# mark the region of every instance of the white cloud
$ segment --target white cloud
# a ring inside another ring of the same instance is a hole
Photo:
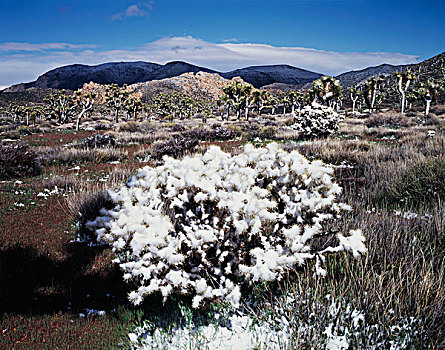
[[[96,48],[98,45],[80,45],[64,43],[40,43],[36,44],[15,42],[0,43],[0,52],[9,51],[34,51],[57,50],[71,50],[92,48]]]
[[[64,65],[76,63],[85,64],[98,64],[113,61],[146,61],[163,64],[175,60],[182,60],[190,63],[220,71],[227,71],[252,65],[287,64],[301,68],[325,74],[334,75],[347,71],[360,69],[385,63],[398,65],[417,62],[418,56],[398,53],[372,52],[337,52],[298,47],[278,47],[262,44],[234,43],[213,43],[188,36],[186,37],[173,37],[165,38],[130,49],[102,50],[92,45],[85,45],[84,49],[79,48],[83,45],[57,44],[42,44],[38,51],[39,44],[22,44],[25,48],[31,45],[34,50],[17,49],[9,54],[1,51],[8,47],[14,47],[13,43],[0,44],[0,85],[9,85],[22,82],[35,80],[38,76],[51,69]],[[57,47],[49,45],[63,45]]]
[[[141,2],[137,4],[129,5],[131,6],[127,7],[125,11],[113,15],[112,19],[113,21],[117,20],[121,20],[128,17],[143,17],[148,15],[148,14],[152,9],[152,1],[147,1],[149,2]]]

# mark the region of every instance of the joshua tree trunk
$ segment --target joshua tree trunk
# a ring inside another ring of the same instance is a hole
[[[29,112],[27,112],[26,115],[26,126],[29,126]]]
[[[249,108],[250,107],[246,106],[245,111],[245,120],[247,121],[249,118],[248,114],[249,112]]]
[[[119,121],[119,109],[116,109],[115,112],[115,123],[118,123]]]
[[[374,110],[374,108],[376,96],[377,90],[375,89],[372,94],[371,107],[371,114]]]
[[[87,110],[82,110],[82,111],[78,116],[76,122],[76,131],[79,131],[80,127],[80,123],[81,119],[86,111]]]
[[[426,105],[425,114],[425,118],[427,118],[428,117],[431,103],[431,98],[426,98],[425,101]]]
[[[358,98],[359,97],[355,98],[355,100],[353,97],[352,101],[353,105],[352,106],[352,113],[355,113],[355,110],[356,102]]]

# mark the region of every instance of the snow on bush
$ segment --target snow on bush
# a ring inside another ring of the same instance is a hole
[[[299,132],[301,139],[310,139],[320,137],[324,137],[334,133],[338,130],[339,124],[344,118],[344,117],[336,112],[333,108],[324,106],[314,102],[311,106],[304,106],[299,113],[294,116],[294,123],[291,127]]]
[[[101,209],[101,216],[86,225],[96,232],[98,238],[112,245],[125,278],[136,282],[139,287],[128,296],[132,303],[140,304],[145,296],[154,292],[162,293],[164,300],[173,293],[193,296],[193,308],[217,299],[225,299],[237,307],[240,300],[240,288],[243,283],[279,280],[283,274],[310,259],[317,259],[316,269],[318,273],[326,273],[319,265],[327,252],[350,251],[355,257],[366,251],[361,230],[352,230],[348,237],[338,234],[339,245],[316,251],[311,245],[315,237],[325,234],[324,222],[336,218],[351,207],[336,201],[341,189],[332,179],[332,169],[319,161],[310,162],[296,151],[289,153],[273,143],[264,148],[256,148],[247,144],[241,154],[232,156],[214,145],[204,154],[178,160],[166,156],[162,166],[142,168],[127,184],[116,191],[109,191],[109,197],[117,205],[111,210]]]

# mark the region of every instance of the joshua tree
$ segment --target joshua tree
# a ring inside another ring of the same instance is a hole
[[[230,103],[231,106],[235,109],[238,120],[241,118],[241,112],[244,107],[247,115],[248,113],[249,103],[247,101],[253,89],[253,86],[249,84],[244,84],[240,82],[236,81],[232,81],[231,84],[224,88],[223,87],[223,91],[225,95],[223,98]]]
[[[123,108],[125,103],[129,96],[129,92],[127,90],[127,85],[124,84],[121,88],[116,84],[107,85],[105,93],[105,102],[107,107],[114,111],[115,115],[115,122],[118,123],[119,121],[119,112],[121,108]]]
[[[401,114],[405,114],[405,106],[406,94],[411,82],[414,78],[414,74],[409,71],[405,71],[407,72],[398,72],[394,75],[396,76],[398,92],[401,94]]]
[[[287,93],[288,100],[291,107],[291,111],[292,115],[295,115],[295,107],[297,107],[301,108],[302,101],[303,97],[303,93],[297,90],[292,90]]]
[[[223,96],[219,98],[216,102],[216,104],[219,110],[221,110],[221,108],[225,108],[225,112],[224,114],[224,109],[221,113],[222,120],[229,120],[230,104],[228,100],[224,94]]]
[[[74,113],[76,106],[73,97],[67,94],[66,90],[61,90],[60,92],[56,92],[48,96],[45,101],[49,108],[49,114],[57,117],[59,123],[65,123]]]
[[[91,111],[94,105],[95,100],[97,95],[95,91],[83,94],[81,88],[74,93],[74,100],[77,107],[80,112],[77,116],[76,125],[76,131],[78,131],[80,127],[80,122],[83,116]]]
[[[269,101],[270,95],[270,93],[266,90],[254,89],[251,94],[252,98],[252,102],[253,104],[256,108],[259,114],[261,115],[263,109],[267,107]]]
[[[370,78],[364,83],[364,88],[363,95],[365,102],[369,109],[371,113],[374,111],[374,108],[376,100],[377,93],[381,91],[382,87],[384,81],[382,77],[377,78],[374,76]]]
[[[439,93],[441,89],[441,86],[432,81],[428,81],[427,83],[421,83],[419,89],[417,89],[416,94],[424,101],[425,105],[425,115],[424,113],[425,118],[427,118],[429,114],[431,103],[437,100]]]
[[[131,115],[136,121],[138,113],[140,113],[142,109],[142,103],[140,98],[138,97],[132,96],[125,100],[124,107],[124,109],[129,113],[127,114]]]
[[[355,113],[356,102],[362,95],[361,87],[357,87],[357,86],[355,83],[353,86],[348,88],[349,95],[352,102],[352,113]]]
[[[336,99],[340,97],[342,89],[340,82],[334,78],[329,76],[324,76],[318,79],[313,82],[311,87],[309,90],[309,94],[311,97],[313,102],[320,101],[321,103],[325,103],[332,107]]]

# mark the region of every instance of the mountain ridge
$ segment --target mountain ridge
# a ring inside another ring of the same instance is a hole
[[[175,77],[185,73],[194,73],[201,72],[217,74],[224,78],[229,79],[238,76],[258,88],[262,86],[277,83],[296,85],[301,85],[318,78],[321,74],[288,65],[276,65],[254,66],[238,69],[227,72],[222,72],[180,61],[174,61],[161,65],[154,63],[138,61],[134,62],[110,62],[92,66],[79,64],[68,65],[53,69],[39,76],[36,81],[13,85],[2,92],[17,92],[24,91],[30,88],[53,89],[62,89],[75,90],[82,87],[84,83],[94,82],[101,84],[115,83],[119,85],[132,84]]]
[[[115,83],[119,85],[140,83],[177,77],[185,73],[196,73],[201,72],[213,74],[217,74],[223,78],[228,79],[238,77],[257,88],[266,87],[274,88],[280,86],[299,88],[307,86],[323,74],[284,64],[250,66],[226,72],[221,72],[182,61],[172,61],[163,65],[144,61],[136,61],[132,62],[110,62],[92,66],[80,64],[76,64],[59,67],[49,71],[39,76],[36,81],[13,85],[0,92],[22,92],[31,88],[50,89],[62,89],[75,90],[82,87],[84,83],[94,82],[100,84],[106,84]],[[441,61],[445,53],[442,53],[416,64],[400,65],[385,64],[347,72],[335,76],[345,88],[346,87],[362,82],[374,75],[389,75],[394,72],[422,66],[431,62]]]

